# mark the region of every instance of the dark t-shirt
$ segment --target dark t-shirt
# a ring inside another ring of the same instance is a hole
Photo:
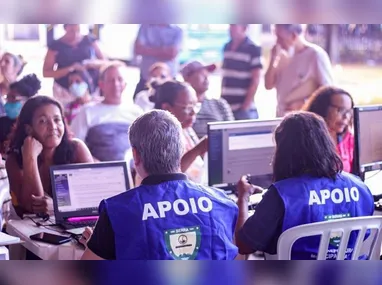
[[[114,232],[112,228],[111,222],[105,209],[100,215],[93,233],[87,245],[87,246],[93,253],[102,258],[108,260],[116,260],[115,243]]]
[[[75,63],[80,63],[85,60],[92,59],[96,58],[95,51],[93,47],[93,43],[97,40],[93,37],[88,35],[83,37],[82,41],[78,45],[74,47],[69,45],[65,43],[59,39],[54,41],[49,45],[49,49],[53,51],[57,52],[56,59],[57,67],[58,69],[63,68],[70,66]],[[56,79],[55,80],[58,84],[67,89],[69,89],[68,76]],[[94,82],[98,82],[98,71],[90,69],[89,72]]]
[[[0,117],[0,150],[1,152],[5,151],[5,144],[9,137],[12,131],[12,128],[16,121],[15,119],[10,119],[9,117],[5,116],[4,117]]]
[[[256,206],[255,213],[247,220],[238,234],[241,242],[242,242],[255,251],[261,251],[273,255],[277,253],[277,243],[279,238],[282,233],[282,228],[285,211],[285,206],[281,197],[275,187],[271,186],[264,195],[260,203]]]

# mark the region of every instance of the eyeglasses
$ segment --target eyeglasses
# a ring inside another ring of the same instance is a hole
[[[336,109],[337,113],[341,115],[341,116],[345,116],[350,115],[351,117],[353,113],[353,109],[348,109],[332,104],[330,104],[331,107]]]
[[[199,102],[195,104],[186,105],[175,103],[173,104],[176,106],[177,106],[181,107],[186,114],[189,115],[193,112],[196,114],[197,113],[201,110],[201,103]]]

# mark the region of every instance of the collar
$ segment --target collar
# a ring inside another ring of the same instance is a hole
[[[173,173],[169,174],[165,174],[155,175],[151,175],[142,180],[141,185],[153,185],[160,184],[166,182],[180,180],[184,180],[184,181],[188,180],[187,176],[185,174],[181,173]]]
[[[249,40],[249,38],[250,37],[246,36],[239,45],[237,49],[241,48],[242,46],[247,44]],[[229,43],[229,47],[231,50],[233,43],[232,39]]]

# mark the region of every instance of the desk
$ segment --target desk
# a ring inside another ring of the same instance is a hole
[[[28,219],[22,220],[10,220],[7,224],[7,233],[11,235],[19,237],[22,240],[26,242],[21,245],[30,251],[40,258],[44,260],[76,260],[80,259],[84,251],[81,247],[80,247],[74,242],[70,242],[59,246],[35,241],[31,240],[28,236],[42,232],[46,232],[54,234],[60,234],[56,232],[48,229],[44,227],[37,227],[32,221]],[[13,247],[19,247],[20,245],[10,246],[10,255],[12,256]]]
[[[8,217],[10,209],[10,203],[8,203],[11,199],[9,187],[9,182],[7,178],[0,179],[0,225],[1,229],[3,225],[4,224]]]

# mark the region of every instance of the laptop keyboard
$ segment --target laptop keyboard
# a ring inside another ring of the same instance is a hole
[[[73,228],[91,227],[94,227],[96,224],[97,220],[89,220],[85,221],[71,222],[66,221],[65,224],[66,227]]]

